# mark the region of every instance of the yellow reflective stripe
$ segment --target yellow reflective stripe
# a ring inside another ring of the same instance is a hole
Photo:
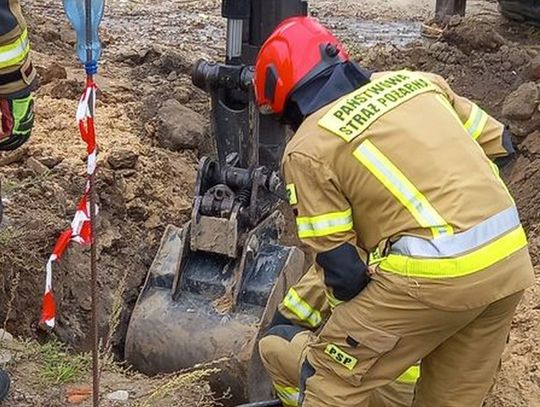
[[[325,294],[328,302],[331,308],[334,308],[339,305],[343,303],[343,301],[337,299],[333,294],[328,291],[325,291]]]
[[[527,246],[527,239],[523,229],[521,226],[483,247],[465,255],[452,258],[414,258],[390,253],[380,264],[381,269],[410,277],[430,278],[434,279],[439,278],[450,278],[466,276],[487,268],[500,261],[508,257],[519,250]]]
[[[28,54],[30,50],[30,46],[28,38],[28,33],[26,29],[25,29],[19,38],[13,42],[9,44],[0,47],[0,69],[6,68],[20,64],[24,61]]]
[[[488,114],[483,111],[483,110],[473,103],[472,105],[471,112],[468,119],[465,123],[464,126],[473,139],[477,139],[482,133],[486,125],[489,118]]]
[[[431,229],[432,233],[435,238],[445,235],[449,235],[453,234],[453,230],[426,198],[407,178],[389,159],[368,140],[366,140],[355,150],[354,155],[394,196],[410,213],[422,227]]]
[[[493,241],[516,229],[521,225],[516,207],[512,206],[482,221],[473,227],[467,230],[442,239],[430,240],[415,236],[402,236],[397,240],[391,244],[389,252],[394,254],[418,258],[453,258],[466,254],[483,247]]]
[[[299,237],[303,238],[322,237],[341,232],[345,232],[353,229],[353,224],[352,211],[350,208],[341,212],[334,212],[312,217],[298,217],[296,220]]]
[[[289,204],[292,205],[296,205],[298,204],[298,200],[297,195],[296,188],[294,183],[290,183],[292,184],[287,184],[286,189],[288,194]]]
[[[416,365],[412,366],[408,369],[395,380],[400,383],[411,384],[416,384],[416,383],[420,376],[420,366]]]
[[[293,406],[295,407],[299,405],[300,389],[296,387],[292,387],[284,386],[274,383],[274,387],[277,395],[281,402],[286,406]]]
[[[487,123],[489,119],[489,115],[480,108],[475,104],[472,104],[471,112],[467,121],[463,124],[457,113],[455,110],[448,100],[448,99],[441,95],[437,95],[436,97],[439,101],[465,129],[474,140],[477,140],[484,130]]]
[[[318,327],[322,323],[322,319],[321,315],[319,311],[311,307],[308,302],[301,298],[294,288],[290,288],[283,302],[283,306],[293,313],[298,319],[305,322],[310,326],[314,328]]]
[[[475,141],[478,141],[478,137],[482,134],[489,119],[489,115],[486,113],[475,104],[472,104],[471,113],[467,121],[463,126]],[[490,159],[490,164],[493,171],[495,175],[498,179],[501,185],[503,186],[513,203],[514,199],[500,175],[498,167]],[[481,145],[477,142],[477,144],[481,151],[485,154],[485,152]]]
[[[475,104],[473,104],[469,118],[463,126],[473,139],[477,140],[482,133],[489,119],[488,113],[486,113]],[[436,95],[437,99],[441,102],[456,119],[461,123],[461,120],[447,99],[440,95]],[[505,189],[512,200],[514,202],[513,198],[505,183],[500,176],[498,167],[492,162],[491,163],[492,169],[502,185]],[[481,146],[482,152],[484,152]]]
[[[384,258],[379,247],[376,248],[376,249],[369,254],[368,263],[369,266],[374,266],[380,263]]]

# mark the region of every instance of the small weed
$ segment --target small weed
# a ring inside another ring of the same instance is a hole
[[[3,194],[3,196],[9,196],[10,194],[11,193],[17,189],[18,183],[10,179],[3,179],[1,185],[1,190]]]
[[[540,40],[540,29],[536,27],[532,27],[532,26],[525,30],[524,35],[527,39],[531,41],[536,40]]]
[[[8,228],[4,228],[6,229],[0,229],[0,246],[4,247],[8,245],[11,242],[12,238],[12,234],[10,229]]]
[[[175,396],[181,398],[182,389],[193,387],[204,383],[204,380],[221,370],[217,368],[210,369],[198,370],[188,373],[183,373],[172,375],[167,379],[162,380],[147,396],[144,400],[140,400],[134,405],[137,407],[148,407],[158,405],[167,397]],[[196,404],[201,406],[208,405],[208,394],[201,392],[201,400]]]
[[[126,268],[124,274],[118,284],[118,287],[114,294],[113,299],[112,309],[109,315],[108,324],[109,330],[107,339],[102,347],[101,345],[101,366],[100,373],[105,367],[110,370],[119,368],[122,370],[120,365],[114,361],[114,356],[112,350],[114,336],[120,324],[124,301],[123,297],[127,286],[127,277],[129,268]]]
[[[76,381],[83,375],[89,371],[91,362],[89,354],[70,354],[66,346],[57,340],[53,340],[41,346],[40,350],[41,358],[40,376],[50,384],[53,385],[63,384]]]
[[[9,292],[10,292],[9,302],[8,300],[6,315],[3,323],[3,327],[4,331],[7,331],[7,324],[11,314],[13,310],[13,306],[15,302],[20,282],[20,271],[18,270],[14,272],[15,274],[11,279],[11,283]]]

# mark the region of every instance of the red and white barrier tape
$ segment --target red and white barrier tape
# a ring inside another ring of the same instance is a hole
[[[56,320],[56,303],[53,292],[52,281],[52,272],[53,264],[61,259],[62,256],[72,241],[82,245],[91,245],[92,241],[91,234],[90,209],[89,199],[90,185],[90,177],[95,173],[97,165],[97,149],[94,124],[95,101],[96,93],[96,84],[92,81],[88,80],[82,96],[79,103],[76,116],[81,136],[87,147],[87,179],[83,195],[79,203],[70,228],[61,234],[55,245],[51,255],[46,266],[46,275],[45,290],[42,302],[42,308],[40,322],[40,326],[49,329],[54,329]]]

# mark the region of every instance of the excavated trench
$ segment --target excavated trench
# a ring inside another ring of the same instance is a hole
[[[189,217],[196,164],[200,154],[197,150],[171,151],[159,145],[160,120],[159,109],[164,100],[173,99],[191,111],[190,116],[175,116],[180,122],[197,118],[202,124],[207,120],[208,98],[191,85],[189,76],[192,62],[201,57],[216,60],[222,59],[225,37],[225,25],[219,13],[219,0],[153,2],[149,1],[110,0],[103,32],[105,47],[100,80],[102,91],[98,105],[98,128],[102,151],[100,191],[101,214],[100,231],[101,326],[105,338],[113,327],[112,345],[121,359],[129,317],[166,224],[182,225]],[[9,331],[26,337],[34,336],[43,280],[43,267],[58,233],[66,226],[82,188],[82,149],[73,122],[74,107],[82,86],[79,67],[73,56],[73,37],[58,6],[38,0],[25,5],[30,16],[36,64],[45,81],[37,96],[37,123],[33,142],[19,158],[0,166],[0,176],[9,181],[3,184],[10,203],[6,210],[11,225],[0,230],[0,241],[4,247],[0,256],[0,319],[5,319]],[[446,32],[439,42],[421,38],[420,10],[411,18],[402,7],[399,13],[377,13],[377,18],[365,7],[378,2],[349,1],[336,3],[318,0],[313,3],[322,19],[347,43],[353,57],[374,70],[409,68],[436,72],[448,78],[456,91],[476,101],[491,113],[500,118],[505,97],[526,80],[526,68],[536,48],[510,42],[505,38],[524,38],[524,44],[534,43],[528,31],[500,21],[493,13],[493,2],[473,1],[473,5],[486,4],[488,21],[468,20]],[[534,366],[540,359],[537,351],[526,352],[537,339],[540,317],[535,309],[540,303],[539,289],[527,296],[514,325],[514,337],[505,356],[499,383],[487,406],[528,406],[540,380],[537,372],[527,370],[526,366]],[[86,335],[88,328],[87,252],[74,247],[55,273],[60,318],[57,335],[78,350],[87,350]],[[537,260],[538,198],[540,151],[536,138],[517,139],[522,155],[507,176],[530,234],[533,257]],[[122,308],[116,323],[109,318],[119,303]],[[200,145],[207,143],[207,135],[201,134]],[[44,164],[48,171],[38,166],[35,161]],[[328,10],[323,13],[321,7],[330,4]]]

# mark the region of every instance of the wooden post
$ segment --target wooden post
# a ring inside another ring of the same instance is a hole
[[[466,0],[436,0],[436,10],[435,17],[437,21],[444,21],[445,17],[455,15],[457,14],[461,16],[465,16],[466,4]]]

